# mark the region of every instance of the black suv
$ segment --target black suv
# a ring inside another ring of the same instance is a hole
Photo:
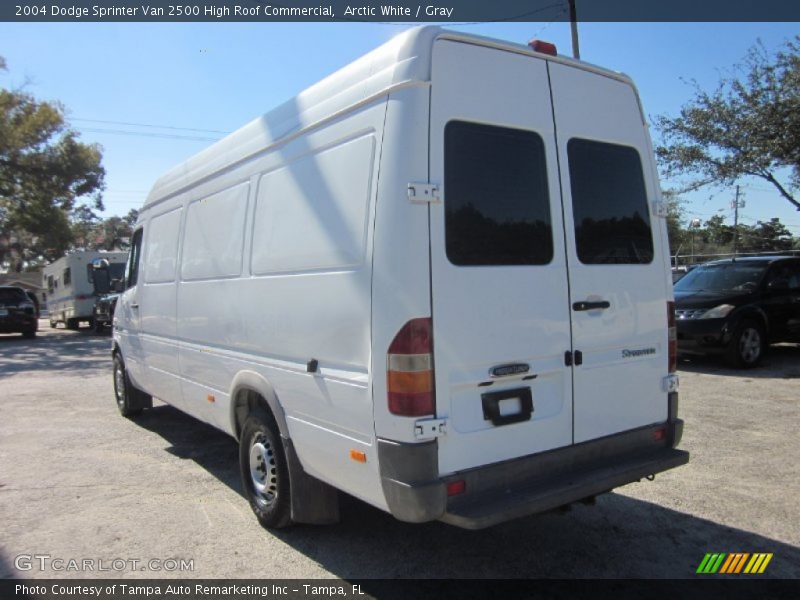
[[[697,267],[677,282],[674,286],[679,353],[723,354],[732,365],[739,368],[754,367],[761,359],[769,343],[800,342],[800,258],[782,257],[747,257],[710,262]]]
[[[23,288],[9,286],[1,286],[0,291],[0,333],[22,333],[25,338],[35,338],[38,327],[38,322],[36,314],[36,307]]]

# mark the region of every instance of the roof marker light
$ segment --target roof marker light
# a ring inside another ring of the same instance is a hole
[[[557,49],[555,44],[536,39],[533,39],[528,42],[528,45],[533,51],[553,56],[557,56]]]

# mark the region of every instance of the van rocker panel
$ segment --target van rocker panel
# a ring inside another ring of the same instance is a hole
[[[676,420],[635,429],[574,445],[460,472],[441,478],[437,476],[436,441],[419,444],[408,444],[382,439],[378,440],[382,486],[391,513],[400,520],[411,522],[438,520],[467,529],[481,529],[513,519],[550,510],[597,495],[687,463],[690,453],[675,449],[682,435],[683,420]],[[446,492],[447,483],[458,480],[466,481],[466,493],[448,498]],[[666,429],[666,435],[656,435],[659,429]]]

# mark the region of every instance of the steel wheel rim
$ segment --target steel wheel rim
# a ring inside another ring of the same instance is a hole
[[[123,406],[125,399],[124,395],[125,391],[125,381],[123,368],[118,361],[115,365],[114,376],[115,394],[118,405]]]
[[[254,438],[250,448],[249,457],[249,468],[251,480],[256,496],[256,501],[265,506],[271,505],[276,501],[278,493],[277,485],[278,479],[273,446],[264,434],[259,434]]]
[[[750,363],[754,362],[759,357],[761,350],[761,341],[759,332],[754,328],[746,328],[742,333],[739,342],[739,347],[740,355],[745,362]]]

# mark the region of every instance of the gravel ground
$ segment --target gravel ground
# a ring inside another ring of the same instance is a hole
[[[682,447],[693,454],[689,464],[650,481],[630,485],[599,498],[595,506],[578,505],[568,512],[539,515],[473,533],[442,524],[408,525],[354,499],[342,498],[342,523],[327,527],[301,526],[275,533],[260,529],[241,493],[234,440],[160,402],[135,421],[119,417],[113,400],[109,338],[82,332],[42,329],[36,341],[0,335],[0,576],[43,577],[124,577],[376,578],[691,577],[706,552],[774,552],[765,576],[800,578],[800,479],[796,463],[800,453],[800,347],[775,347],[761,368],[746,372],[730,371],[715,359],[681,361],[681,416],[687,421]],[[16,556],[35,554],[71,559],[143,561],[134,569],[128,563],[120,572],[68,572],[46,569],[16,570]],[[141,571],[142,562],[174,558],[193,560],[193,571]]]

